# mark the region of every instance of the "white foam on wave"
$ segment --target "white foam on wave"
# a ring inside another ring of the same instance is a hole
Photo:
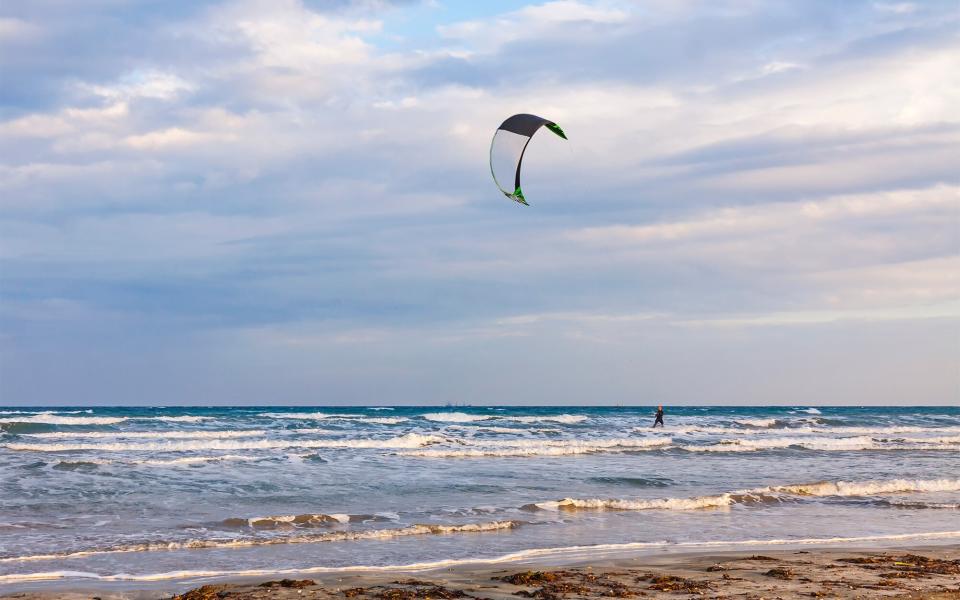
[[[381,513],[370,514],[322,513],[311,513],[288,515],[261,516],[245,518],[231,518],[223,520],[223,524],[230,526],[243,526],[258,529],[299,528],[309,528],[321,526],[342,525],[353,523],[362,523],[374,521],[384,521],[399,520],[399,515],[392,513]]]
[[[438,422],[467,423],[494,419],[512,421],[523,423],[552,422],[564,424],[575,424],[586,420],[590,417],[583,415],[562,414],[558,415],[523,415],[515,416],[493,415],[479,415],[460,412],[437,412],[420,415],[426,420]]]
[[[762,419],[752,420],[735,420],[742,425],[754,427],[748,430],[741,427],[727,427],[707,424],[701,425],[684,423],[677,425],[671,424],[655,430],[648,426],[633,427],[630,431],[638,433],[648,433],[659,432],[677,435],[699,434],[743,437],[744,436],[781,436],[785,434],[792,436],[801,436],[831,434],[851,436],[862,435],[881,437],[899,434],[927,434],[933,436],[943,436],[960,435],[960,426],[925,427],[921,426],[853,426],[805,425],[796,426],[790,421],[777,421],[773,425],[761,426],[769,420]]]
[[[170,459],[117,459],[85,458],[81,460],[62,460],[57,463],[64,466],[101,465],[134,465],[174,467],[176,466],[225,461],[253,461],[262,460],[263,457],[227,454],[227,455],[193,456]]]
[[[427,413],[420,416],[427,420],[437,422],[445,422],[462,423],[488,420],[498,418],[494,415],[476,415],[459,412],[440,412],[436,413]]]
[[[589,417],[582,415],[561,414],[561,415],[525,416],[509,416],[499,417],[500,419],[514,421],[523,423],[554,422],[564,424],[574,424],[582,422],[588,419]]]
[[[362,417],[362,423],[385,424],[390,425],[394,424],[398,424],[409,420],[405,417]]]
[[[901,443],[922,444],[951,445],[960,444],[960,436],[939,436],[937,437],[911,437],[883,438],[873,438],[878,441],[883,442]]]
[[[260,529],[272,529],[285,526],[296,527],[314,527],[319,525],[346,524],[352,520],[349,514],[335,514],[309,513],[294,515],[278,515],[259,517],[252,517],[244,519],[233,518],[224,520],[224,524],[230,526],[244,525],[251,528]]]
[[[806,496],[873,496],[877,495],[924,492],[951,492],[960,491],[960,479],[911,480],[907,479],[858,482],[837,481],[833,482],[827,481],[802,484],[795,484],[780,486],[773,486],[760,490]]]
[[[561,431],[560,429],[550,428],[517,428],[481,425],[474,426],[470,425],[449,425],[443,429],[448,430],[475,432],[482,432],[523,435],[534,433],[557,433]]]
[[[76,417],[57,415],[50,413],[41,413],[19,417],[0,418],[0,423],[34,423],[58,425],[109,425],[121,423],[128,420],[126,417]]]
[[[806,426],[793,428],[786,430],[792,435],[821,434],[828,433],[846,435],[868,435],[872,437],[880,437],[901,434],[918,434],[941,435],[960,434],[960,427],[956,426],[934,427],[908,426],[883,426],[875,427],[853,426]]]
[[[960,491],[960,479],[913,480],[897,479],[890,480],[854,482],[840,481],[827,481],[764,487],[696,497],[674,497],[650,499],[603,499],[597,498],[581,499],[573,498],[533,503],[530,507],[543,510],[620,510],[627,511],[650,510],[690,510],[731,506],[735,504],[743,504],[782,500],[791,497],[865,497],[919,493]]]
[[[32,438],[57,439],[96,439],[111,438],[150,439],[196,439],[211,438],[215,439],[253,437],[264,435],[266,430],[226,430],[222,431],[121,431],[105,432],[101,431],[93,432],[49,432],[20,434]]]
[[[757,418],[753,419],[735,419],[735,423],[748,427],[761,428],[769,428],[773,427],[779,423],[778,419],[772,418]]]
[[[788,437],[768,438],[763,437],[755,438],[724,439],[702,445],[685,445],[680,447],[684,450],[694,452],[747,452],[790,448],[794,447],[820,451],[898,450],[949,450],[960,451],[960,444],[955,437],[935,438],[903,438],[889,439],[863,435],[861,436],[841,437],[795,436]]]
[[[134,417],[133,420],[143,420],[167,422],[179,422],[194,423],[213,419],[213,417],[207,416],[202,416],[184,415],[182,416],[164,416],[142,417]]]
[[[401,449],[408,448],[416,448],[433,444],[447,442],[448,438],[410,433],[403,436],[384,439],[309,440],[277,439],[236,440],[204,440],[160,443],[154,442],[73,443],[37,444],[8,443],[2,446],[10,450],[37,452],[55,452],[62,451],[95,450],[110,452],[142,451],[163,452],[180,452],[204,450],[244,450],[290,448],[298,447],[307,448]]]
[[[156,581],[189,580],[206,577],[257,577],[329,573],[417,571],[427,571],[464,565],[495,565],[540,559],[567,560],[585,559],[596,560],[601,557],[642,550],[675,548],[684,549],[738,547],[813,546],[845,544],[896,542],[910,540],[945,540],[960,539],[960,531],[929,531],[903,534],[815,538],[748,539],[681,542],[635,542],[539,548],[528,549],[488,558],[472,557],[461,559],[448,559],[398,565],[357,565],[342,567],[325,566],[304,568],[228,570],[214,571],[186,570],[144,574],[120,574],[106,575],[76,571],[58,571],[0,575],[0,583],[11,583],[76,578],[85,578],[103,581]],[[14,561],[22,559],[0,559],[0,563]]]
[[[595,510],[691,510],[707,508],[727,507],[734,503],[733,497],[728,493],[719,495],[688,498],[638,499],[584,499],[566,498],[555,501],[540,502],[532,505],[542,510],[576,510],[580,509]]]
[[[960,503],[912,501],[904,500],[883,500],[884,504],[895,508],[916,509],[956,510],[960,510]]]
[[[661,439],[646,439],[624,438],[626,439],[570,440],[493,440],[477,442],[475,448],[441,448],[404,452],[404,456],[431,458],[511,457],[540,457],[565,456],[605,452],[625,452],[658,449],[668,446],[673,442],[669,438]]]
[[[770,438],[740,439],[726,439],[705,445],[692,445],[682,446],[683,450],[698,452],[738,452],[799,447],[814,450],[858,450],[875,449],[879,447],[872,437],[866,436],[843,438],[821,437],[792,437]]]
[[[239,455],[231,455],[227,455],[182,457],[173,459],[149,459],[125,461],[133,464],[137,464],[157,466],[172,466],[224,461],[252,461],[261,460],[262,457]]]
[[[333,414],[314,412],[312,413],[262,413],[258,416],[279,419],[316,420],[348,420],[359,421],[363,423],[382,424],[397,424],[409,420],[405,417],[375,417],[359,414]]]
[[[481,533],[508,530],[522,525],[517,521],[508,520],[458,525],[417,524],[399,528],[352,531],[334,531],[282,537],[233,538],[229,539],[198,539],[182,541],[158,542],[149,542],[59,553],[0,558],[0,563],[66,559],[111,554],[220,548],[241,548],[257,546],[314,543],[385,539],[401,537],[431,535],[444,535],[466,533]]]
[[[334,417],[355,416],[353,415],[332,414],[317,412],[306,413],[304,412],[293,412],[291,413],[261,413],[257,415],[261,417],[280,419],[318,420]]]

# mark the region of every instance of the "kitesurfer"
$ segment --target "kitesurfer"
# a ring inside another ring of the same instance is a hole
[[[663,409],[662,405],[659,405],[655,416],[655,421],[653,425],[654,429],[658,424],[662,427],[664,426],[663,417]]]

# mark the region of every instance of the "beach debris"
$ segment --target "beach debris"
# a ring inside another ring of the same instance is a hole
[[[638,578],[638,581],[647,580],[650,584],[647,589],[659,591],[678,592],[684,592],[696,594],[701,594],[710,590],[709,586],[710,582],[704,581],[696,581],[677,576],[669,575],[658,575],[649,573],[642,577]]]
[[[927,575],[960,575],[960,560],[951,560],[932,558],[914,554],[907,554],[899,556],[882,555],[865,557],[845,558],[838,559],[837,562],[857,565],[862,568],[874,570],[891,570],[886,573],[882,573],[880,577],[915,578]]]
[[[728,569],[722,565],[718,563],[715,564],[706,568],[707,573],[708,572],[713,572],[724,571]]]
[[[412,589],[406,588],[389,588],[383,589],[374,595],[381,600],[400,600],[431,599],[450,600],[458,598],[471,597],[459,590],[451,590],[442,586],[434,585],[428,586],[418,586]]]
[[[223,596],[219,595],[224,591],[225,586],[219,585],[205,585],[189,591],[181,595],[174,595],[171,600],[219,600]]]
[[[642,594],[623,583],[610,578],[610,574],[598,574],[559,570],[550,572],[530,571],[494,578],[511,584],[531,587],[539,585],[538,589],[532,591],[526,590],[516,591],[513,595],[529,598],[536,598],[542,600],[557,600],[571,594],[582,596],[597,597],[627,598]]]
[[[300,589],[316,585],[315,581],[310,579],[296,580],[286,578],[281,580],[270,581],[259,584],[259,587],[270,588],[280,587],[287,588]]]
[[[780,567],[771,569],[764,573],[765,576],[771,577],[784,580],[789,580],[793,579],[794,575],[793,571],[787,568],[778,568]]]
[[[474,598],[461,590],[453,590],[431,582],[412,579],[393,581],[393,585],[400,585],[405,587],[375,586],[367,588],[357,587],[341,590],[342,594],[349,599],[359,596],[367,596],[376,598],[380,600],[450,600],[462,598]]]
[[[512,575],[495,578],[502,581],[516,585],[522,585],[527,586],[555,581],[561,577],[561,573],[554,572],[532,571],[517,573]]]

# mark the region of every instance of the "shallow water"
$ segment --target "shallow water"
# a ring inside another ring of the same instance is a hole
[[[715,545],[809,543],[833,540],[846,543],[957,542],[960,532],[960,408],[667,407],[666,428],[653,430],[650,408],[243,408],[42,409],[0,408],[0,588],[116,580],[130,585],[229,573],[393,565],[496,558],[513,553],[512,559],[568,552],[662,551]],[[602,548],[563,551],[567,547],[595,545]]]

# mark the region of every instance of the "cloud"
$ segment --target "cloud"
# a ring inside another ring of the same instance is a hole
[[[960,186],[938,186],[924,190],[905,190],[833,197],[822,201],[767,204],[763,206],[730,207],[699,217],[677,222],[634,226],[619,225],[597,228],[586,228],[570,235],[573,239],[589,243],[612,244],[624,244],[739,236],[761,233],[796,232],[804,228],[815,227],[825,224],[854,220],[862,225],[866,219],[888,218],[934,211],[948,215],[960,208]]]
[[[156,71],[139,71],[135,70],[127,74],[118,82],[108,85],[80,85],[81,90],[114,102],[136,98],[151,98],[163,100],[172,100],[184,92],[192,90],[192,85],[175,75]]]

